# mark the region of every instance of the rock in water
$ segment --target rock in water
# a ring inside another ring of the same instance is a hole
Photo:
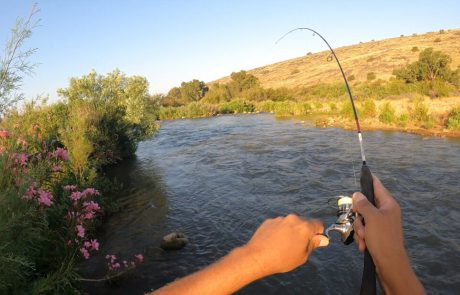
[[[184,234],[173,232],[163,237],[160,247],[165,250],[178,250],[184,247],[188,242],[188,240]]]

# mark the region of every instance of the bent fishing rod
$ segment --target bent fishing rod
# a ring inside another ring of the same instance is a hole
[[[274,43],[276,44],[286,37],[288,35],[299,30],[307,30],[313,32],[313,35],[318,35],[326,44],[337,63],[345,83],[352,107],[355,120],[362,161],[361,174],[360,179],[361,191],[374,206],[375,204],[374,191],[372,174],[369,167],[366,162],[363,144],[363,139],[357,112],[351,90],[344,72],[339,60],[336,55],[333,49],[324,37],[316,31],[310,28],[301,27],[291,30],[285,34]],[[353,240],[353,224],[355,217],[352,211],[352,198],[340,196],[338,202],[338,206],[339,208],[337,221],[326,230],[326,235],[328,236],[329,231],[336,231],[340,233],[344,244],[349,245]],[[366,247],[364,255],[364,263],[360,294],[363,295],[372,295],[376,294],[376,278],[375,265],[371,256],[367,248]]]

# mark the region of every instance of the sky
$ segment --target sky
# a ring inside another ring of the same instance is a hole
[[[290,35],[275,46],[275,41],[289,30],[298,27],[310,27],[320,32],[333,47],[337,47],[386,38],[447,29],[460,28],[460,1],[359,1],[349,0],[345,1],[243,0],[211,1],[187,0],[118,1],[88,0],[58,1],[0,0],[0,54],[2,58],[4,45],[11,33],[10,29],[18,17],[26,18],[33,3],[38,3],[40,25],[34,29],[32,37],[28,40],[23,49],[38,48],[30,61],[37,64],[33,75],[24,79],[22,89],[26,97],[49,96],[51,101],[57,99],[56,89],[68,87],[70,77],[77,77],[87,74],[93,69],[102,75],[118,68],[127,75],[139,75],[148,78],[151,93],[165,93],[182,82],[197,79],[209,82],[228,75],[233,71],[245,70],[327,49],[324,43],[306,31],[299,31]]]

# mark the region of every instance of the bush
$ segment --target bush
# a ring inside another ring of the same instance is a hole
[[[367,73],[367,81],[371,81],[375,79],[376,79],[376,74],[374,72],[371,72]]]
[[[348,81],[352,81],[355,80],[355,75],[350,75],[347,79]]]
[[[217,109],[217,112],[222,114],[241,113],[251,113],[255,111],[255,107],[252,103],[241,100],[235,100],[230,102],[219,105]]]
[[[385,102],[387,103],[384,103],[381,109],[379,117],[379,121],[386,124],[390,124],[394,122],[395,120],[395,111],[394,109],[389,102]]]
[[[366,99],[362,105],[362,109],[360,113],[360,115],[364,118],[372,118],[376,117],[377,113],[376,106],[374,100],[370,99]]]
[[[433,41],[436,43],[442,42],[441,41],[441,39],[439,38],[437,38]]]
[[[412,47],[411,51],[414,52],[420,51],[418,50],[420,49],[416,46]]]
[[[424,122],[427,122],[430,118],[429,114],[428,113],[428,107],[424,104],[423,99],[420,98],[415,100],[413,109],[411,115],[412,120],[420,124]]]
[[[460,130],[460,107],[459,107],[452,109],[449,113],[447,123],[447,128],[453,130]]]
[[[409,115],[407,114],[401,114],[398,119],[398,125],[402,127],[408,126],[407,125],[409,121]]]

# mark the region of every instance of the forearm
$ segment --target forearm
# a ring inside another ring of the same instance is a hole
[[[151,293],[156,295],[167,294],[198,294],[202,295],[211,294],[231,294],[244,286],[264,276],[248,249],[244,247],[240,247],[235,249],[226,256],[210,266],[200,271],[171,283],[162,288]]]
[[[390,295],[393,294],[414,294],[419,295],[426,294],[423,286],[415,274],[410,264],[410,262],[405,250],[401,250],[396,259],[389,259],[386,264],[378,269],[376,270],[379,274],[381,284],[386,294]]]

